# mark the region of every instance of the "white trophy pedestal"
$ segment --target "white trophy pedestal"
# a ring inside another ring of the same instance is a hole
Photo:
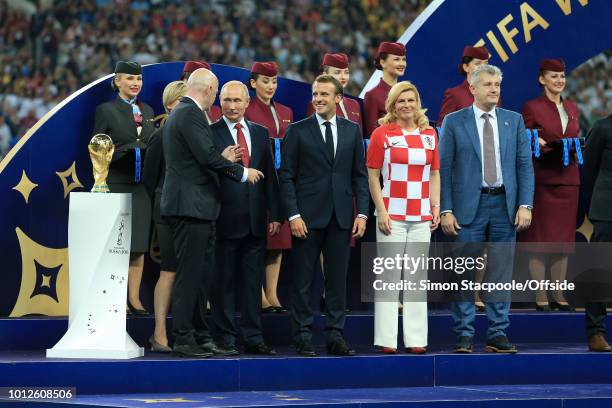
[[[71,192],[70,197],[68,235],[70,286],[69,313],[69,324],[67,332],[53,348],[47,350],[47,358],[53,358],[129,359],[143,356],[145,351],[133,341],[126,330],[126,299],[131,237],[131,194]]]

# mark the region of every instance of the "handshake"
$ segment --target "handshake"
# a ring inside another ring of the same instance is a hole
[[[225,158],[230,161],[234,163],[240,162],[242,160],[243,148],[237,144],[235,145],[231,145],[225,148],[221,154]],[[256,169],[251,168],[247,168],[247,181],[251,184],[255,184],[260,180],[264,178],[264,176],[262,172]]]

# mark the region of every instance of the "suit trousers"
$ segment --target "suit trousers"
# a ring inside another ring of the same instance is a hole
[[[174,217],[169,220],[172,229],[175,251],[178,262],[172,297],[173,332],[175,345],[190,345],[207,343],[212,340],[205,320],[206,312],[206,304],[209,296],[213,275],[215,240],[215,222],[196,219],[188,217]]]
[[[374,314],[374,345],[384,347],[397,348],[398,328],[398,299],[403,302],[402,322],[404,347],[427,347],[428,323],[426,291],[410,290],[403,290],[401,295],[395,291],[377,291],[375,295]],[[405,253],[408,257],[416,259],[428,254],[431,235],[429,221],[422,222],[400,221],[391,220],[391,235],[386,235],[377,228],[376,234],[377,242],[377,257],[394,258],[398,255],[402,258]],[[422,267],[417,270],[398,269],[386,270],[379,277],[385,282],[399,282],[403,279],[416,283],[417,287],[420,281],[427,278],[427,269]]]
[[[323,253],[324,261],[324,270],[326,271],[325,288],[326,297],[325,308],[326,321],[325,326],[325,336],[328,345],[342,338],[345,320],[346,296],[346,280],[350,251],[351,229],[341,229],[338,224],[334,213],[326,227],[321,229],[309,228],[307,238],[303,239],[292,237],[292,247],[291,254],[294,267],[293,285],[291,293],[291,302],[290,311],[292,319],[292,329],[295,343],[312,342],[312,331],[313,313],[310,307],[310,299],[312,283],[316,269],[316,265],[320,260],[320,254]]]
[[[237,290],[241,294],[240,301],[240,330],[245,344],[252,347],[263,343],[261,315],[261,289],[265,268],[265,253],[266,239],[256,237],[250,234],[242,238],[223,240],[218,240],[216,244],[216,268],[211,301],[214,323],[214,339],[224,345],[235,345],[237,333],[234,323],[235,305],[236,298],[235,294]]]
[[[488,258],[485,282],[509,282],[512,278],[512,269],[514,258],[514,248],[512,244],[516,239],[516,231],[508,216],[505,194],[494,195],[488,194],[481,194],[476,215],[473,221],[468,225],[462,225],[454,242],[465,243],[471,243],[467,246],[469,253],[465,256],[477,257],[481,256],[484,248],[474,243],[490,242],[487,250]],[[485,307],[488,320],[487,340],[504,334],[509,326],[510,297],[508,292],[507,296],[503,294],[496,294],[490,302],[485,298]],[[462,301],[451,303],[451,311],[454,322],[454,329],[457,336],[474,337],[475,308],[473,293],[463,294]],[[465,279],[466,275],[463,275],[457,279]],[[509,243],[495,245],[495,243],[505,243]]]
[[[587,302],[585,305],[586,327],[588,337],[599,334],[604,335],[606,334],[605,321],[607,313],[606,309],[607,304],[603,302]],[[593,220],[593,233],[591,238],[591,242],[612,242],[612,222],[606,221],[597,221]]]

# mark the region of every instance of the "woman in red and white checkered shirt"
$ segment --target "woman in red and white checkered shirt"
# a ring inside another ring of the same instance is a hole
[[[440,218],[440,186],[438,144],[436,132],[429,124],[416,87],[408,81],[398,83],[391,88],[385,104],[387,113],[379,122],[380,126],[372,133],[367,155],[370,191],[376,208],[378,256],[396,259],[396,255],[420,258],[427,256],[431,234],[438,226]],[[385,290],[378,284],[375,295],[375,344],[384,353],[395,353],[397,349],[397,302],[402,293],[403,309],[403,338],[407,353],[426,353],[427,341],[427,308],[426,291],[396,290]],[[418,267],[414,271],[408,268],[387,270],[376,277],[384,283],[399,282],[403,279],[417,284],[428,275],[426,268]],[[382,190],[380,184],[381,174],[383,182]]]

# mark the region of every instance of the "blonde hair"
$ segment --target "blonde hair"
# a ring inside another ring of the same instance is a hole
[[[176,100],[185,95],[187,88],[185,81],[173,81],[168,84],[165,88],[163,92],[162,99],[163,106],[166,112],[168,112],[167,106]]]
[[[381,125],[397,123],[397,118],[393,111],[396,103],[402,93],[408,91],[412,91],[415,93],[417,104],[417,112],[415,121],[421,131],[429,127],[429,121],[425,113],[428,110],[421,107],[421,101],[419,92],[415,85],[408,81],[403,81],[395,84],[391,89],[387,97],[385,104],[386,114],[377,121]]]

